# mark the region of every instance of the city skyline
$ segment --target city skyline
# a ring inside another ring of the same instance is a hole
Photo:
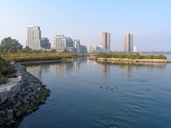
[[[171,36],[171,17],[170,15],[171,11],[170,4],[171,6],[171,1],[167,0],[145,0],[141,1],[131,0],[130,1],[124,0],[116,1],[118,0],[92,0],[94,1],[88,0],[84,1],[74,0],[66,0],[58,1],[54,0],[50,1],[43,1],[39,0],[35,1],[32,0],[28,1],[16,0],[18,1],[6,0],[2,0],[0,3],[1,6],[0,11],[0,15],[2,20],[0,22],[0,41],[4,38],[9,36],[18,40],[21,44],[25,46],[26,44],[25,42],[27,38],[26,31],[26,27],[32,24],[40,26],[42,33],[49,39],[51,44],[53,44],[54,36],[58,34],[65,35],[74,39],[79,39],[81,43],[85,45],[93,44],[100,45],[100,37],[102,32],[106,31],[111,34],[111,50],[118,51],[123,51],[124,47],[124,42],[123,38],[124,34],[129,32],[134,34],[134,45],[138,45],[139,51],[171,51],[171,42],[170,44]]]

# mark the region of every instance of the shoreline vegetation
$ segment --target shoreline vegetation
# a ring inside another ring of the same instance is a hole
[[[171,63],[171,61],[167,60],[166,56],[162,55],[147,55],[131,54],[122,54],[124,53],[118,54],[112,54],[102,53],[98,53],[98,54],[90,56],[89,59],[91,60],[95,60],[99,62],[103,62],[118,63],[126,63],[124,64],[131,63],[135,63],[135,64],[139,63],[143,64],[144,62],[144,64],[148,63],[152,64],[150,63]]]
[[[0,85],[6,83],[7,79],[10,77],[15,77],[15,73],[16,71],[14,67],[15,66],[12,66],[11,62],[14,62],[19,63],[23,65],[43,64],[58,63],[62,63],[60,62],[67,63],[74,61],[75,58],[82,56],[87,56],[87,54],[75,53],[61,53],[51,52],[35,51],[31,51],[33,52],[29,52],[23,53],[24,52],[15,53],[7,52],[2,54],[1,52],[0,57]]]
[[[16,77],[16,74],[15,76],[16,71],[15,67],[10,64],[10,62],[4,59],[0,56],[0,85],[6,83],[8,79],[8,78],[12,77]]]
[[[0,55],[0,85],[3,84],[5,84],[10,77],[15,77],[16,75],[15,76],[16,71],[15,67],[10,63],[14,61],[23,65],[36,64],[46,64],[53,63],[66,62],[70,62],[72,61],[72,57],[83,56],[83,54],[67,53],[60,53],[42,52],[35,52],[19,53],[15,53],[7,52]]]
[[[4,59],[11,61],[20,62],[36,61],[41,61],[56,60],[71,59],[69,58],[83,56],[86,54],[69,53],[59,53],[43,52],[34,52],[32,53],[11,53],[2,55]]]

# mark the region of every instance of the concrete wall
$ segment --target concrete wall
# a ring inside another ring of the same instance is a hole
[[[16,77],[18,78],[9,78],[6,84],[4,84],[0,85],[0,104],[2,104],[4,102],[9,98],[11,98],[15,96],[16,94],[20,92],[21,87],[22,83],[21,80],[21,76]]]
[[[97,61],[105,62],[103,61],[110,62],[133,62],[134,63],[139,62],[146,63],[144,62],[151,63],[169,63],[171,62],[165,59],[133,59],[135,60],[124,58],[125,59],[119,58],[97,58]]]

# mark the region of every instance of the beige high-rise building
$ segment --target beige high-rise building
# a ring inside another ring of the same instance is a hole
[[[110,33],[106,32],[103,32],[101,36],[101,43],[102,47],[106,49],[106,50],[110,50]]]
[[[133,34],[127,33],[129,34],[125,34],[124,37],[124,51],[128,53],[132,53],[133,51]]]

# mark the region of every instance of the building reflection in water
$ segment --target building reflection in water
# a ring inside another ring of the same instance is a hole
[[[32,74],[34,74],[35,77],[40,79],[41,77],[41,73],[42,69],[41,71],[41,66],[28,66],[27,69],[28,72]]]
[[[45,72],[47,72],[51,69],[49,68],[52,67],[52,69],[56,69],[52,71],[55,73],[53,74],[56,74],[58,76],[64,75],[66,72],[79,71],[79,70],[81,63],[85,63],[86,61],[86,59],[82,58],[78,58],[80,59],[77,59],[74,61],[70,63],[61,63],[53,64],[37,65],[27,66],[27,71],[31,73],[32,74],[34,74],[34,76],[40,79],[41,79],[42,72],[42,68]]]
[[[127,76],[131,75],[133,71],[133,67],[129,65],[124,65],[123,67],[125,76]]]
[[[100,70],[102,75],[106,77],[109,77],[110,75],[110,65],[108,64],[100,64]]]
[[[27,66],[27,71],[35,76],[36,78],[41,79],[42,73],[42,69],[46,72],[50,71],[49,70],[49,65],[35,65],[37,66],[34,65],[32,66]]]
[[[52,67],[54,74],[58,76],[61,76],[66,74],[66,72],[79,72],[79,68],[81,67],[81,64],[86,63],[90,65],[88,66],[96,66],[97,62],[88,60],[84,58],[79,58],[74,61],[70,63],[63,63],[51,64],[39,65],[27,66],[27,71],[34,75],[36,77],[40,79],[41,79],[42,72],[42,68],[45,72],[48,72],[51,68],[49,67]],[[132,65],[126,64],[122,65],[118,64],[115,64],[115,66],[119,66],[119,67],[123,68],[124,74],[127,77],[131,76],[135,70],[139,70],[139,66],[140,67],[148,68],[152,70],[155,68],[160,68],[161,70],[166,67],[167,64],[157,63],[159,64],[146,64]],[[111,69],[110,64],[100,64],[100,72],[103,76],[107,78],[110,77],[110,71]],[[83,64],[82,66],[84,66]]]
[[[62,75],[66,73],[66,72],[70,72],[77,71],[78,73],[81,63],[85,63],[86,61],[86,59],[80,58],[79,58],[74,61],[70,63],[64,63],[56,64],[54,65],[56,70],[56,75]]]
[[[55,68],[52,69],[55,69],[54,72],[57,76],[60,76],[66,73],[66,68],[67,70],[66,65],[67,64],[62,63],[56,64],[55,64],[51,66]]]

